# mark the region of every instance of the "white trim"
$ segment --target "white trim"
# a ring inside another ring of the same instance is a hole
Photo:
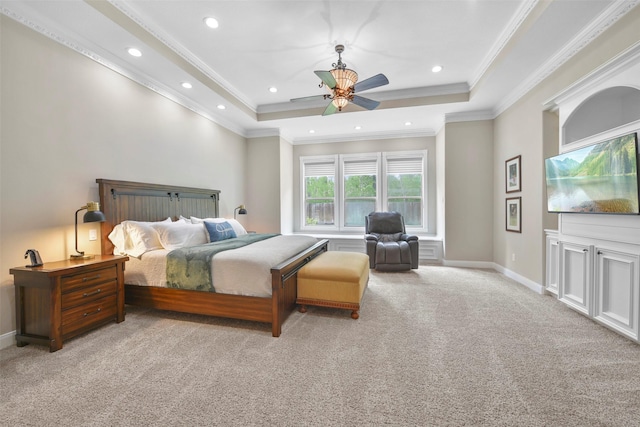
[[[16,330],[0,335],[0,350],[6,348],[16,345],[15,337],[16,333]]]
[[[442,265],[444,266],[464,268],[479,268],[492,269],[500,273],[524,286],[533,291],[541,295],[545,293],[544,286],[516,273],[494,262],[472,261],[462,261],[444,260],[443,258]]]
[[[512,271],[498,264],[494,264],[494,269],[507,277],[512,279],[533,291],[541,295],[545,293],[545,289],[544,286],[531,280]]]

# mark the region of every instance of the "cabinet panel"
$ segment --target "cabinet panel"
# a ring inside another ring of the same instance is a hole
[[[590,247],[582,245],[566,242],[560,243],[560,254],[559,299],[575,309],[587,315],[591,315],[590,302],[591,298],[589,290],[590,290],[591,252]]]
[[[545,288],[547,291],[556,295],[558,294],[559,272],[559,246],[557,237],[549,235],[546,238],[546,269]]]
[[[596,273],[594,291],[594,316],[596,320],[633,338],[638,340],[638,319],[640,300],[639,289],[640,285],[639,276],[639,269],[640,261],[637,255],[624,253],[598,248],[596,252]]]

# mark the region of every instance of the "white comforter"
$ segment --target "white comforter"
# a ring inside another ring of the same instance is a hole
[[[212,257],[212,275],[214,287],[218,293],[234,294],[250,296],[265,297],[271,296],[272,287],[270,269],[316,243],[317,239],[313,237],[304,235],[279,235],[272,238],[256,242],[240,248],[221,252]],[[132,285],[166,287],[166,254],[170,251],[162,249],[144,253],[140,259],[132,257],[126,265],[125,274],[125,283]]]

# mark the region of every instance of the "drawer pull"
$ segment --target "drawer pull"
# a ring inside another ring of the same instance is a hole
[[[101,312],[101,308],[98,308],[96,311],[92,312],[86,312],[82,315],[85,317],[89,315],[91,315],[96,314]]]
[[[97,289],[96,291],[88,293],[83,293],[83,297],[86,297],[95,295],[100,293],[101,291],[101,289]]]
[[[98,275],[95,276],[90,278],[91,277],[85,277],[82,279],[84,283],[85,282],[91,280],[95,280],[100,278],[101,277],[99,273]]]

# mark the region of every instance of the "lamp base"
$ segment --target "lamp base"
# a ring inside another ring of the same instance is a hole
[[[94,259],[95,255],[74,254],[73,254],[69,256],[71,260],[83,260]]]

